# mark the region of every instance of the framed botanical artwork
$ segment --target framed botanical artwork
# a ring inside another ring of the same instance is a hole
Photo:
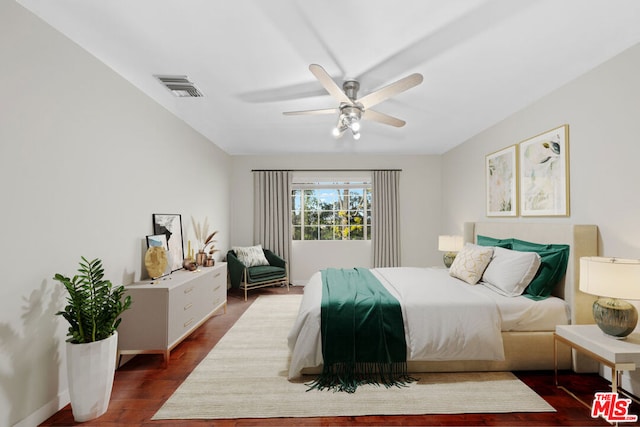
[[[564,125],[526,140],[519,144],[520,184],[520,215],[525,216],[569,216],[570,211],[569,200],[569,130],[568,125]]]
[[[184,253],[183,244],[182,223],[180,214],[153,214],[153,227],[155,235],[165,235],[167,243],[169,260],[169,264],[172,272],[183,268]]]
[[[493,153],[486,156],[486,212],[487,216],[505,217],[512,217],[517,216],[517,209],[518,205],[517,200],[517,146],[513,145]]]

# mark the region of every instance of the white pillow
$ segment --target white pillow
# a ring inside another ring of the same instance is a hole
[[[541,263],[540,256],[534,252],[522,252],[499,247],[495,247],[492,259],[485,271],[482,278],[485,285],[500,294],[511,297],[521,295],[525,289],[534,277]]]
[[[247,267],[259,266],[264,265],[269,265],[269,263],[265,256],[261,245],[255,245],[257,246],[245,247],[234,247],[232,248],[236,254],[237,258]]]
[[[474,285],[479,281],[491,259],[493,252],[493,247],[480,246],[469,243],[467,243],[457,255],[450,268],[449,274],[454,277],[458,278],[470,284]]]

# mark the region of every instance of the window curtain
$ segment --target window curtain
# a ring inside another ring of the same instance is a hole
[[[254,244],[261,244],[263,248],[269,249],[284,259],[289,263],[291,251],[291,185],[292,173],[288,171],[254,171]]]
[[[399,171],[391,170],[373,170],[372,175],[372,194],[373,198],[372,211],[372,229],[373,267],[395,267],[400,266],[400,239],[399,216]]]

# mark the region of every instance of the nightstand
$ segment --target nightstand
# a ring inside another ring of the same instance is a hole
[[[631,334],[624,340],[615,339],[606,335],[595,325],[557,325],[554,337],[554,377],[555,385],[562,388],[570,394],[577,398],[573,393],[558,385],[557,352],[558,342],[564,343],[579,352],[611,368],[612,380],[611,391],[617,394],[621,371],[634,371],[640,364],[640,336],[636,334]],[[583,401],[584,406],[591,407]]]

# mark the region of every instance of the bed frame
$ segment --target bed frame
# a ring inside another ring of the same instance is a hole
[[[497,238],[515,238],[541,244],[569,244],[570,252],[566,275],[553,292],[555,296],[565,299],[569,304],[572,324],[593,324],[592,305],[596,297],[584,293],[579,290],[579,269],[580,256],[598,256],[598,228],[594,225],[576,225],[568,223],[530,223],[507,220],[499,222],[464,223],[464,242],[476,242],[479,235]],[[504,361],[408,361],[408,369],[410,373],[433,372],[547,370],[554,370],[554,346],[553,331],[542,331],[538,332],[502,332],[505,356]],[[598,372],[598,363],[564,346],[558,346],[558,369],[572,369],[577,372]],[[302,374],[316,374],[322,371],[320,367],[302,369]]]
[[[596,225],[575,225],[568,223],[531,223],[503,221],[491,222],[464,223],[464,237],[466,242],[476,242],[477,234],[497,238],[514,238],[539,243],[570,244],[570,256],[565,278],[558,285],[552,294],[566,300],[571,308],[571,324],[594,324],[591,308],[595,297],[579,291],[579,259],[584,256],[598,256],[598,230]],[[505,361],[409,361],[409,372],[489,371],[538,370],[554,370],[553,346],[553,332],[502,332],[505,354]],[[568,347],[560,346],[558,350],[558,369],[573,369],[579,372],[597,372],[597,364],[590,360],[571,353]]]

